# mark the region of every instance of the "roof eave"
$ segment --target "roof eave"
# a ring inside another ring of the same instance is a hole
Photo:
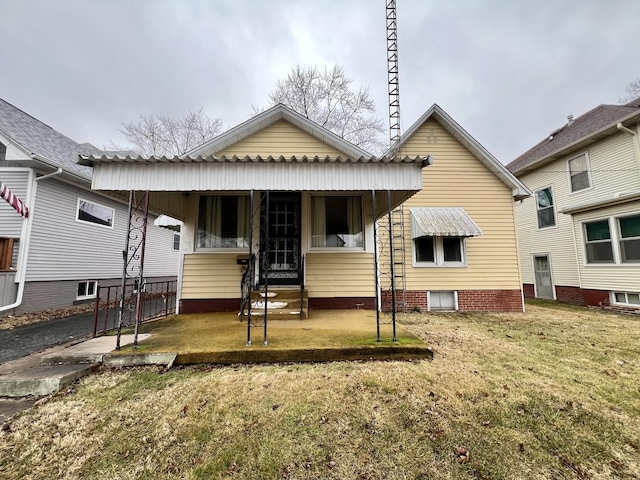
[[[535,170],[582,147],[590,145],[614,133],[618,132],[617,126],[620,122],[623,124],[636,117],[640,117],[640,110],[617,120],[598,130],[550,153],[544,156],[532,163],[512,172],[516,176],[518,177]]]

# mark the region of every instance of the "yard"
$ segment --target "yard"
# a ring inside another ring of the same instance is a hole
[[[155,479],[184,478],[290,479],[299,478],[373,479],[504,478],[640,478],[640,318],[541,303],[529,303],[527,314],[413,314],[401,316],[402,325],[434,346],[435,361],[389,362],[349,362],[218,367],[181,367],[162,374],[154,368],[102,372],[82,380],[79,385],[22,414],[0,433],[0,477],[10,479],[37,478]]]

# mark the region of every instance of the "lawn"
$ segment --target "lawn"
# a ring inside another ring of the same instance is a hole
[[[185,367],[162,373],[153,368],[107,371],[85,378],[77,386],[22,414],[0,433],[0,477],[8,479],[38,478],[153,479],[186,478],[287,479],[302,478],[369,479],[514,478],[640,478],[640,318],[533,302],[525,314],[413,314],[401,316],[402,325],[434,346],[435,361],[389,362],[353,362],[217,367]]]

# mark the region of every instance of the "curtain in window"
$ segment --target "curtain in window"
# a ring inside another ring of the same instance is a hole
[[[250,197],[240,196],[238,199],[237,226],[237,247],[249,247],[249,233],[250,203]]]
[[[346,239],[346,247],[357,247],[362,246],[362,238],[361,201],[360,197],[355,197],[347,197],[347,219],[348,235]]]
[[[313,219],[312,230],[312,247],[326,247],[326,214],[325,197],[315,196],[312,199]]]
[[[222,246],[220,235],[221,233],[222,207],[221,196],[207,196],[200,199],[200,219],[198,233],[198,247],[203,248],[213,248]]]

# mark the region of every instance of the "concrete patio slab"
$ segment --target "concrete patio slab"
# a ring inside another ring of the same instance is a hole
[[[74,381],[88,374],[100,366],[97,364],[82,364],[78,365],[38,366],[24,371],[20,371],[5,375],[0,377],[0,396],[7,397],[44,396],[59,390]]]

